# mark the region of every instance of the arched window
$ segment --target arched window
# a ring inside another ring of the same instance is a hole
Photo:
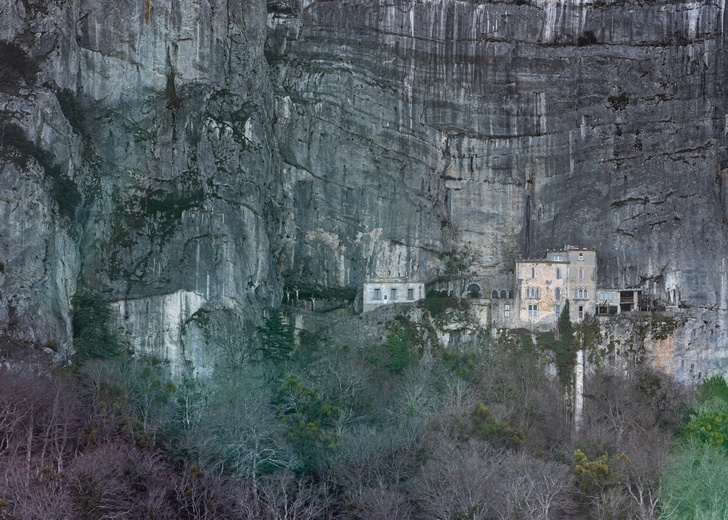
[[[560,300],[561,295],[560,288],[556,288],[555,291],[555,298],[556,300]]]
[[[470,284],[468,287],[467,292],[470,298],[480,298],[481,293],[481,289],[479,285],[475,284]]]
[[[583,268],[579,268],[578,274],[578,278],[579,280],[583,280],[583,275],[584,273]]]
[[[498,291],[496,290],[492,290],[491,297],[493,299],[498,299],[499,295]]]
[[[578,294],[579,294],[577,289],[575,289],[574,292],[574,299],[578,299]]]
[[[507,292],[505,290],[501,290],[500,294],[500,298],[505,299],[507,298]]]
[[[586,289],[584,289],[583,294],[583,299],[588,299],[588,290]]]
[[[513,299],[514,297],[514,291],[511,289],[508,294],[509,299]]]

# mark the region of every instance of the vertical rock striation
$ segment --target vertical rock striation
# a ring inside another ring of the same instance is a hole
[[[725,168],[725,96],[721,87],[726,78],[725,9],[714,3],[659,3],[652,5],[538,1],[510,3],[444,0],[368,2],[293,2],[287,14],[270,13],[267,57],[276,76],[277,116],[275,125],[293,204],[297,234],[285,256],[285,268],[317,283],[360,282],[366,274],[434,273],[433,255],[450,243],[471,242],[480,251],[485,275],[511,268],[515,257],[542,254],[544,250],[572,242],[599,248],[602,284],[618,287],[654,281],[657,294],[677,287],[685,304],[725,307],[722,273],[726,229],[721,170]],[[318,262],[317,251],[329,250],[329,262]],[[365,238],[375,234],[374,247]],[[698,263],[696,251],[705,251]]]
[[[441,252],[468,247],[478,253],[478,270],[485,277],[507,279],[516,259],[569,243],[597,248],[601,286],[618,287],[644,285],[655,299],[680,305],[696,325],[683,331],[701,367],[720,366],[728,325],[726,103],[723,87],[728,81],[725,2],[625,2],[429,0],[184,0],[178,1],[26,0],[0,4],[0,108],[4,130],[21,128],[25,146],[1,141],[0,323],[5,333],[37,341],[70,342],[69,296],[78,291],[98,292],[118,310],[119,323],[137,349],[164,352],[179,365],[209,366],[214,343],[230,346],[260,321],[262,309],[280,303],[283,285],[326,296],[352,293],[368,276],[434,278],[442,271]],[[60,194],[71,182],[83,199],[71,208]]]
[[[40,199],[46,214],[34,217],[32,232],[22,210],[3,208],[9,226],[3,250],[5,268],[2,295],[8,300],[43,300],[42,315],[52,308],[68,323],[68,297],[77,290],[99,292],[120,311],[120,324],[136,347],[149,350],[164,348],[181,364],[193,354],[182,349],[181,333],[197,324],[192,315],[204,305],[210,310],[231,309],[241,315],[259,316],[262,308],[280,302],[280,287],[270,259],[280,224],[282,188],[277,150],[271,127],[273,100],[263,52],[266,9],[261,1],[110,2],[79,0],[68,2],[35,2],[30,0],[3,7],[1,37],[18,51],[16,60],[2,64],[19,78],[4,89],[4,117],[17,122],[30,141],[36,142],[55,161],[68,166],[69,174],[83,194],[83,205],[69,220],[52,222],[49,197],[32,182],[40,167],[32,159],[23,171],[3,160],[3,190],[20,184],[22,208]],[[20,267],[29,252],[63,240],[68,234],[73,252],[63,273],[50,256]],[[68,286],[64,294],[37,295],[10,280],[35,280],[45,276],[50,286]],[[65,136],[42,135],[60,124]],[[20,303],[5,307],[22,316],[25,307]],[[68,140],[76,149],[72,158],[62,147]],[[36,327],[55,337],[58,332],[39,323]],[[66,326],[61,336],[67,341],[70,329]],[[4,146],[10,155],[18,153],[13,147]],[[27,69],[35,73],[33,78],[23,76]]]

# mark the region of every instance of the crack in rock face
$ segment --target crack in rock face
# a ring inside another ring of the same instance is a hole
[[[278,306],[295,287],[308,298],[351,300],[367,279],[393,277],[433,281],[444,274],[443,253],[454,250],[474,251],[473,271],[499,287],[513,278],[514,262],[566,244],[578,244],[599,250],[599,283],[605,287],[632,287],[645,282],[656,301],[672,302],[684,312],[720,325],[707,333],[685,324],[679,330],[696,358],[675,371],[685,379],[718,369],[728,297],[726,251],[726,99],[725,9],[722,4],[688,4],[660,1],[647,5],[437,0],[424,2],[279,0],[109,3],[96,0],[15,2],[0,9],[0,108],[2,119],[20,127],[30,146],[23,150],[0,140],[3,227],[0,242],[0,324],[4,334],[71,346],[70,297],[79,290],[98,292],[121,313],[120,324],[133,338],[199,364],[206,335],[194,315],[201,309],[214,315],[207,323],[230,329],[233,315],[259,325],[265,309]],[[80,194],[79,207],[63,214],[58,178]],[[160,322],[169,333],[154,335]]]

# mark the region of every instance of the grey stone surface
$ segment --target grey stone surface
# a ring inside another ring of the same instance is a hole
[[[0,322],[6,332],[11,322],[24,337],[69,343],[69,298],[77,289],[98,292],[119,311],[119,322],[137,349],[162,349],[180,365],[204,366],[210,344],[192,316],[200,309],[214,313],[227,340],[236,335],[233,316],[260,324],[261,309],[280,304],[284,286],[338,296],[354,291],[368,276],[434,278],[443,270],[438,253],[468,245],[479,252],[478,271],[486,278],[507,278],[515,260],[569,243],[598,248],[600,283],[611,288],[647,284],[657,301],[674,289],[685,312],[699,320],[721,324],[728,305],[726,149],[726,12],[724,2],[536,1],[488,2],[473,0],[186,0],[178,1],[31,0],[0,3],[0,40],[10,42],[27,55],[24,65],[1,63],[10,72],[0,84],[2,119],[17,122],[31,140],[51,153],[84,195],[74,221],[59,219],[38,163],[20,169],[2,150],[0,272]],[[705,341],[704,370],[723,366],[725,341],[706,332],[688,332]],[[84,135],[52,93],[69,88],[86,118]]]

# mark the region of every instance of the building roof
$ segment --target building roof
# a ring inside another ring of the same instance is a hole
[[[565,245],[563,249],[547,249],[543,258],[516,260],[516,263],[569,263],[566,259],[557,261],[546,258],[549,254],[560,253],[566,255],[573,252],[598,252],[595,248],[582,247],[569,245]]]
[[[405,277],[399,277],[387,278],[381,277],[383,278],[373,278],[365,281],[364,283],[374,284],[389,283],[396,283],[417,284],[426,283],[421,281],[408,279]]]
[[[516,260],[516,263],[532,263],[555,264],[566,264],[570,263],[565,260],[559,260],[559,261],[544,259],[526,259],[524,260]]]

